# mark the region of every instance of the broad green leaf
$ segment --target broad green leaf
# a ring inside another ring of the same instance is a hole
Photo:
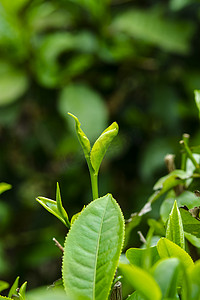
[[[9,284],[7,282],[0,280],[0,292],[8,288],[9,286]]]
[[[200,220],[198,220],[192,216],[190,212],[182,208],[180,208],[180,212],[182,219],[184,232],[185,231],[197,237],[198,238],[200,238]]]
[[[76,123],[76,132],[80,143],[83,149],[85,157],[89,157],[90,153],[90,142],[89,140],[83,131],[80,127],[81,124],[80,123],[77,117],[70,113],[68,113],[69,115],[73,117]]]
[[[12,286],[9,291],[8,296],[8,297],[12,297],[12,295],[16,294],[16,291],[18,287],[19,279],[19,275],[14,282]]]
[[[64,287],[68,296],[74,300],[78,299],[97,300],[108,299],[109,293],[122,248],[124,236],[124,221],[122,213],[118,205],[111,195],[107,194],[106,196],[96,199],[87,206],[73,224],[67,236],[65,244],[62,270]]]
[[[158,261],[152,270],[152,274],[160,287],[162,292],[162,296],[165,298],[175,298],[177,293],[177,287],[179,274],[181,270],[181,266],[180,262],[178,258],[168,258],[170,259],[166,259]]]
[[[32,290],[26,294],[28,295],[26,296],[27,300],[73,300],[67,296],[64,290],[56,289],[57,290],[51,289],[50,290],[45,287],[41,288],[39,288]]]
[[[70,84],[65,87],[61,92],[59,97],[58,108],[60,113],[64,118],[69,126],[73,133],[74,131],[74,127],[70,119],[66,117],[66,112],[71,112],[76,114],[83,125],[84,132],[87,132],[87,136],[92,143],[100,133],[107,127],[108,113],[107,108],[103,99],[98,92],[94,90],[89,86],[85,84],[75,83],[77,84]]]
[[[60,213],[57,206],[57,202],[53,200],[43,197],[37,197],[36,200],[37,201],[48,211],[55,216],[61,221],[62,221],[65,226],[68,227],[68,223],[67,225],[66,221]]]
[[[129,248],[126,252],[126,256],[130,263],[139,267],[144,267],[144,261],[148,259],[151,263],[151,265],[154,265],[160,258],[159,253],[158,255],[157,247],[155,246],[147,248]]]
[[[200,117],[200,90],[195,90],[194,92],[195,96],[195,100],[197,107],[199,111],[199,119]]]
[[[115,122],[114,122],[105,130],[103,132],[100,136],[96,141],[93,146],[90,154],[90,158],[92,166],[95,171],[95,172],[97,175],[101,164],[101,163],[108,148],[113,139],[118,133],[119,128],[117,123]]]
[[[158,242],[157,247],[158,252],[161,258],[166,258],[175,257],[179,259],[182,262],[186,269],[192,266],[193,266],[193,261],[192,259],[187,252],[177,245],[171,241],[165,238],[161,238]]]
[[[165,50],[174,52],[179,53],[188,53],[190,46],[190,39],[193,33],[194,28],[192,24],[187,22],[183,22],[175,21],[170,18],[167,19],[163,14],[161,10],[157,9],[140,10],[139,9],[129,10],[120,13],[114,20],[112,26],[114,30],[125,33],[131,37],[135,39],[139,39],[150,44],[158,46]]]
[[[161,300],[162,294],[159,286],[153,277],[146,271],[141,268],[131,265],[124,265],[120,264],[119,267],[123,275],[133,287],[133,288],[141,294],[145,299],[152,300]]]
[[[2,182],[0,184],[0,194],[1,194],[6,191],[12,188],[13,187],[9,184]]]
[[[166,237],[169,241],[170,240],[179,246],[184,249],[185,247],[185,240],[184,236],[183,225],[180,212],[178,208],[176,200],[175,199],[173,207],[169,216],[169,217],[166,230]]]
[[[179,184],[184,183],[185,180],[189,178],[188,173],[182,170],[175,170],[173,171],[167,175],[159,179],[156,184],[155,184],[153,189],[156,191],[149,199],[148,201],[151,203],[155,202],[158,198],[169,190],[178,185]]]

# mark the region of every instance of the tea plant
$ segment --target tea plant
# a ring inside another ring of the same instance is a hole
[[[120,277],[116,276],[116,269],[124,277],[123,281],[131,286],[133,292],[126,300],[174,300],[178,299],[187,300],[200,300],[200,262],[198,248],[200,248],[200,194],[197,190],[193,192],[194,187],[199,186],[200,170],[200,146],[191,147],[189,143],[189,135],[185,133],[180,143],[182,148],[180,169],[175,169],[174,155],[168,155],[165,159],[169,174],[159,179],[154,187],[154,192],[140,212],[132,214],[130,219],[125,222],[120,207],[111,194],[98,198],[98,176],[100,165],[111,142],[118,132],[118,126],[116,122],[109,126],[100,136],[91,148],[90,141],[82,130],[78,118],[71,114],[75,121],[77,135],[83,150],[89,169],[91,181],[93,200],[70,220],[66,211],[63,207],[59,185],[57,183],[56,200],[52,200],[44,197],[38,197],[37,201],[45,208],[55,216],[66,226],[68,231],[65,242],[64,248],[55,240],[57,244],[63,251],[62,278],[47,292],[41,292],[25,296],[26,282],[18,289],[18,277],[11,288],[7,297],[0,296],[0,299],[45,299],[92,300],[122,299],[121,283],[119,284]],[[126,252],[126,258],[120,257],[123,247],[127,247],[131,230],[139,224],[143,215],[150,211],[155,203],[161,196],[164,197],[160,210],[160,220],[148,219],[149,230],[146,237],[142,236],[143,248],[129,248]],[[195,91],[195,100],[200,113],[200,91]],[[6,289],[8,285],[4,282],[0,282],[0,290]]]

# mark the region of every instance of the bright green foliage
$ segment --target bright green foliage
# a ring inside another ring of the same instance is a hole
[[[193,266],[193,261],[189,254],[184,250],[180,247],[171,241],[165,238],[161,238],[158,242],[157,247],[158,252],[161,258],[166,258],[175,257],[179,259],[183,264],[185,267],[186,268]]]
[[[83,149],[85,156],[85,157],[89,157],[90,151],[90,142],[89,140],[83,131],[80,127],[81,124],[80,123],[77,117],[70,113],[68,113],[69,115],[73,117],[76,123],[76,132],[80,143]]]
[[[184,231],[193,235],[197,237],[198,238],[200,238],[200,220],[198,220],[192,216],[190,212],[184,209],[180,209],[181,216],[182,218]]]
[[[124,238],[124,218],[118,205],[111,195],[107,193],[107,195],[92,202],[87,206],[73,224],[67,236],[65,244],[63,262],[63,281],[66,292],[73,300],[80,299],[94,300],[107,299],[118,262],[121,251]]]
[[[104,131],[96,141],[93,146],[91,151],[90,158],[92,166],[95,171],[96,175],[98,173],[101,163],[109,146],[113,139],[118,133],[119,128],[117,123],[115,122],[114,122]]]
[[[11,298],[5,297],[0,295],[0,300],[2,299],[3,300],[13,300]]]
[[[123,275],[126,279],[132,286],[135,289],[144,296],[145,299],[152,300],[161,300],[161,298],[162,294],[159,286],[153,277],[146,271],[141,268],[131,265],[124,265],[120,264],[120,271],[121,269]]]
[[[18,293],[20,300],[25,300],[25,296],[27,284],[27,282],[24,282],[20,288]]]
[[[37,197],[36,199],[44,208],[63,222],[66,227],[70,228],[70,223],[68,219],[68,216],[65,210],[62,205],[61,197],[60,192],[59,185],[57,182],[56,200],[56,201],[43,197]]]
[[[167,225],[166,233],[166,237],[167,239],[172,241],[179,246],[184,249],[185,247],[185,241],[183,227],[181,216],[178,208],[176,200],[175,199],[174,204],[171,213],[170,213]]]
[[[189,277],[191,285],[191,298],[189,299],[195,300],[199,300],[200,290],[200,260],[199,260],[195,262],[193,268],[192,267],[189,271]]]
[[[171,258],[167,259],[161,260],[160,261],[156,263],[152,270],[152,274],[159,285],[161,289],[163,297],[164,298],[175,298],[177,294],[177,287],[179,274],[181,270],[181,265],[179,259],[175,258]]]
[[[195,100],[197,107],[199,111],[199,119],[200,117],[200,90],[195,90],[194,92],[195,96]]]
[[[27,300],[73,300],[68,297],[67,296],[64,290],[58,289],[60,290],[56,289],[58,290],[47,289],[46,287],[44,288],[39,288],[31,291],[27,293]]]
[[[0,280],[0,292],[8,288],[9,286],[9,284],[7,282]]]
[[[126,252],[126,256],[130,263],[139,267],[144,267],[144,264],[147,259],[153,266],[160,258],[156,246],[152,246],[154,247],[144,248],[129,248]]]
[[[134,293],[129,296],[126,300],[146,300],[146,297],[141,296],[141,294],[136,291]]]
[[[6,191],[12,188],[13,187],[9,184],[2,182],[0,184],[0,194],[1,194]]]

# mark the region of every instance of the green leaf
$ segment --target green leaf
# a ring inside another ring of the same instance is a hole
[[[9,284],[7,282],[0,280],[0,292],[8,288],[9,286]]]
[[[60,290],[56,289],[57,290],[52,289],[48,290],[45,286],[45,288],[40,288],[32,290],[31,291],[27,293],[27,300],[73,300],[67,296],[64,290],[58,289]]]
[[[183,226],[184,231],[185,231],[197,237],[198,238],[200,238],[200,221],[193,217],[190,212],[184,209],[180,208],[180,213],[182,218]]]
[[[57,208],[60,215],[65,221],[68,228],[70,228],[70,223],[68,218],[68,214],[67,213],[63,207],[61,197],[59,185],[59,183],[57,181],[56,197]]]
[[[70,226],[69,220],[67,223],[68,218],[67,215],[66,211],[64,214],[63,212],[64,208],[62,207],[62,203],[60,202],[59,207],[58,209],[58,202],[44,197],[37,197],[36,200],[37,201],[48,211],[59,219],[65,226],[69,228]],[[60,201],[61,201],[62,200],[60,199],[57,200]],[[58,195],[57,197],[59,198]]]
[[[81,124],[80,123],[77,117],[70,113],[68,113],[69,115],[73,117],[76,123],[76,132],[80,143],[83,149],[85,157],[89,157],[90,153],[90,142],[89,140],[83,131],[80,127]]]
[[[195,90],[194,92],[195,96],[195,100],[197,107],[199,111],[199,119],[200,117],[200,90]]]
[[[141,294],[136,291],[134,293],[129,296],[126,300],[146,300],[146,297],[141,296]]]
[[[161,300],[161,298],[162,294],[159,286],[153,277],[146,271],[138,267],[131,265],[120,264],[119,267],[123,275],[133,287],[136,290],[143,295],[145,299],[152,300]]]
[[[191,299],[194,300],[199,300],[200,288],[200,260],[197,260],[194,264],[193,269],[192,267],[189,271],[189,276],[191,284],[191,294],[192,292]]]
[[[169,190],[178,185],[179,184],[184,183],[185,180],[189,178],[188,173],[182,170],[174,170],[167,175],[159,179],[153,188],[156,192],[150,197],[148,201],[151,203],[155,202],[158,198]]]
[[[158,261],[152,270],[152,274],[157,282],[161,289],[163,298],[175,298],[177,294],[177,287],[179,274],[181,269],[181,265],[179,259],[175,258],[168,258],[170,259],[166,259]]]
[[[19,280],[19,276],[18,276],[10,289],[8,295],[8,297],[12,297],[12,295],[16,294],[16,291],[18,287]]]
[[[130,262],[132,264],[142,268],[144,265],[145,260],[147,260],[151,261],[151,265],[154,265],[160,258],[156,246],[152,246],[154,247],[144,248],[129,248],[126,252],[126,256],[127,258]]]
[[[154,9],[142,10],[136,9],[132,10],[128,10],[120,13],[114,20],[112,26],[114,30],[125,33],[131,37],[142,40],[147,43],[158,46],[168,51],[179,53],[187,53],[190,48],[190,39],[193,33],[194,29],[193,24],[186,22],[175,21],[169,18],[168,19],[163,15],[162,10],[158,9]]]
[[[71,222],[71,226],[74,222],[82,212],[85,208],[85,204],[83,208],[83,209],[79,212],[73,215],[71,219],[71,220],[70,224]]]
[[[12,298],[6,297],[0,295],[0,300],[14,300]]]
[[[66,116],[66,112],[70,112],[75,113],[78,117],[82,124],[84,124],[83,128],[84,132],[87,132],[87,136],[92,143],[100,133],[107,127],[108,113],[107,108],[103,99],[98,92],[94,90],[89,86],[85,84],[75,83],[77,84],[69,84],[62,90],[59,98],[58,107],[60,113],[64,118],[67,122],[67,124],[74,133],[74,126]]]
[[[23,95],[28,87],[28,82],[26,74],[21,70],[20,69],[16,69],[12,66],[7,63],[0,61],[0,92],[1,90],[0,97],[0,106],[9,104],[16,100]]]
[[[25,293],[26,293],[27,282],[24,282],[20,288],[19,291],[20,300],[25,300],[25,295],[26,297]]]
[[[100,136],[96,141],[93,146],[90,154],[90,158],[92,166],[95,171],[95,172],[97,175],[102,161],[109,146],[113,139],[118,133],[119,128],[117,123],[115,122],[113,122],[107,129],[103,131],[103,132]]]
[[[171,241],[165,238],[161,238],[158,242],[157,247],[158,252],[161,258],[166,258],[175,257],[179,259],[183,264],[186,267],[184,268],[188,268],[190,267],[194,264],[192,259],[187,252],[177,245]]]
[[[9,184],[2,182],[0,184],[0,194],[1,194],[6,191],[12,188],[13,187]]]
[[[106,196],[96,199],[87,206],[73,224],[67,236],[65,244],[62,270],[64,286],[67,294],[73,299],[78,299],[97,300],[108,299],[109,293],[122,248],[124,237],[124,219],[121,211],[118,205],[111,195],[107,194]]]
[[[185,241],[184,234],[183,225],[180,212],[178,208],[176,200],[175,199],[173,207],[169,216],[169,219],[167,224],[166,233],[166,237],[169,241],[170,240],[179,246],[184,249],[185,247]]]

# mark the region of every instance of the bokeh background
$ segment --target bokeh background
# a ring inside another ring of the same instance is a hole
[[[159,177],[166,174],[164,156],[168,153],[175,153],[177,167],[179,163],[179,141],[184,132],[191,133],[191,143],[196,144],[200,137],[198,114],[194,100],[193,91],[200,88],[200,2],[196,0],[172,0],[168,1],[144,0],[53,0],[49,1],[35,0],[0,0],[0,182],[6,182],[12,185],[12,189],[2,194],[0,200],[0,278],[12,282],[18,274],[21,278],[21,282],[28,280],[30,289],[40,285],[49,284],[60,277],[61,254],[51,241],[54,236],[63,244],[67,229],[57,219],[46,212],[34,199],[39,195],[55,199],[56,181],[60,183],[63,202],[70,217],[91,200],[91,192],[89,175],[83,155],[74,130],[74,121],[67,115],[68,111],[78,116],[84,131],[93,142],[106,127],[114,121],[118,122],[120,129],[119,135],[112,144],[101,166],[99,181],[100,196],[110,191],[120,204],[127,219],[131,213],[140,210],[151,194],[153,185]],[[138,245],[140,239],[134,230],[131,247]]]

